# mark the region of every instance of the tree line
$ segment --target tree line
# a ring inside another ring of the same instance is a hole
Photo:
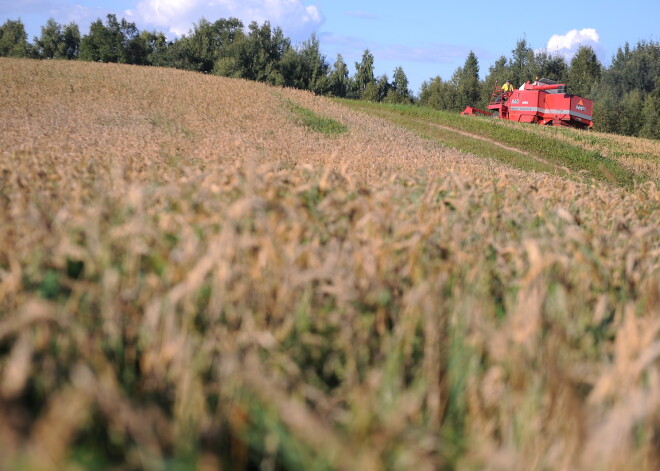
[[[603,66],[590,46],[581,46],[569,63],[561,56],[533,50],[524,38],[519,40],[509,57],[502,56],[489,68],[484,80],[480,79],[478,57],[471,51],[463,64],[447,81],[438,76],[424,82],[417,97],[410,91],[408,79],[401,66],[394,69],[391,80],[387,75],[375,76],[374,55],[366,49],[352,74],[340,53],[330,65],[320,50],[320,43],[315,35],[295,46],[279,27],[274,27],[267,21],[262,24],[251,22],[247,27],[237,18],[221,19],[211,22],[203,18],[185,35],[170,42],[162,32],[140,31],[133,23],[109,13],[104,23],[100,18],[92,23],[88,35],[81,35],[77,24],[60,25],[52,18],[41,29],[41,34],[30,43],[21,20],[7,20],[0,28],[0,56],[96,61],[169,67],[310,90],[316,94],[391,103],[413,103],[443,110],[460,111],[467,106],[486,107],[493,90],[507,79],[517,86],[536,77],[545,77],[567,84],[570,93],[593,99],[595,128],[601,131],[660,139],[660,42],[642,41],[632,48],[627,43],[617,51],[609,67]]]
[[[484,81],[479,79],[479,63],[474,53],[470,52],[463,66],[457,69],[449,81],[443,81],[439,76],[424,82],[421,87],[418,102],[423,105],[439,109],[459,111],[468,106],[486,107],[495,88],[508,80],[516,87],[536,77],[545,77],[567,85],[568,92],[594,100],[594,126],[598,131],[660,139],[660,43],[649,41],[640,41],[632,49],[628,43],[618,49],[609,67],[604,67],[590,46],[581,46],[569,63],[561,55],[551,55],[546,52],[535,52],[524,39],[520,39],[509,57],[501,56],[489,69]]]

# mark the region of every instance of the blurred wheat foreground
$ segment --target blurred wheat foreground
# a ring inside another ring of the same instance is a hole
[[[104,64],[0,59],[0,134],[0,469],[323,469],[656,470],[660,465],[660,249],[657,181],[639,181],[629,189],[516,168],[457,151],[386,122],[307,93],[180,71]],[[337,125],[316,129],[305,120],[311,116]]]

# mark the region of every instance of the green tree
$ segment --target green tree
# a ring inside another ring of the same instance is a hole
[[[341,54],[338,54],[332,70],[329,75],[328,92],[332,95],[338,97],[346,97],[350,87],[349,70]]]
[[[122,35],[121,37],[120,26],[115,14],[107,14],[107,27],[100,18],[91,24],[89,33],[81,38],[80,57],[83,60],[105,62],[119,62],[123,52]]]
[[[456,89],[451,83],[443,81],[440,76],[437,76],[432,79],[423,83],[420,89],[420,95],[419,99],[420,105],[442,110],[447,110],[456,109]]]
[[[39,38],[35,38],[34,41],[35,53],[37,57],[44,59],[60,58],[65,57],[64,47],[65,49],[64,34],[61,25],[52,18],[47,20],[46,25],[41,27],[41,34]]]
[[[167,66],[185,70],[197,70],[194,59],[192,59],[192,50],[189,39],[185,34],[182,37],[175,40],[164,52],[164,57],[159,57],[160,61],[165,63]]]
[[[478,59],[472,50],[470,52],[462,68],[458,68],[454,76],[454,80],[456,88],[456,101],[455,105],[456,110],[462,110],[467,106],[476,106],[479,100],[481,93],[481,83],[479,79],[479,68]]]
[[[594,123],[596,128],[601,131],[633,135],[642,135],[651,136],[655,135],[656,120],[653,114],[657,106],[657,91],[660,86],[660,43],[641,41],[632,49],[628,43],[618,49],[612,60],[611,66],[602,70],[600,79],[592,88],[594,103]]]
[[[299,48],[292,48],[286,51],[281,60],[281,68],[285,85],[301,89],[310,90],[317,94],[324,94],[329,88],[329,81],[328,76],[329,66],[326,61],[325,57],[320,51],[320,42],[314,33],[311,38],[303,43]]]
[[[408,79],[402,67],[400,66],[393,71],[393,81],[384,101],[390,103],[412,103],[412,95],[409,89],[409,84]]]
[[[135,35],[125,42],[121,62],[129,64],[144,65],[149,65],[150,45],[148,39],[148,37],[140,33]]]
[[[78,25],[73,22],[63,27],[63,49],[62,47],[63,57],[69,60],[77,59],[79,55],[81,41],[81,37]]]
[[[388,76],[386,74],[382,74],[376,81],[376,94],[375,101],[382,102],[386,97],[392,89],[392,85],[390,84]]]
[[[619,117],[618,132],[625,135],[635,136],[638,135],[642,128],[644,123],[644,118],[642,113],[644,101],[641,90],[634,89],[625,93],[620,103],[621,113]]]
[[[308,41],[303,42],[303,46],[300,52],[304,66],[303,70],[306,75],[306,80],[309,79],[306,88],[317,94],[322,94],[326,92],[328,88],[328,80],[329,66],[324,55],[320,52],[320,42],[314,32]]]
[[[602,66],[597,57],[593,49],[589,46],[580,46],[570,63],[567,85],[570,93],[588,98],[592,98],[591,92],[594,85],[601,77]]]
[[[282,72],[283,60],[286,54],[287,64],[293,57],[287,53],[291,48],[291,43],[279,27],[273,28],[267,20],[261,27],[255,22],[250,23],[248,36],[237,36],[235,40],[221,50],[220,56],[213,69],[213,73],[224,76],[254,80],[280,86],[285,85],[285,78]]]
[[[568,66],[565,59],[561,56],[557,54],[551,55],[543,51],[534,54],[535,72],[535,77],[546,78],[562,83],[566,83],[568,76]]]
[[[654,89],[658,87],[660,79],[660,43],[641,41],[632,50],[627,42],[624,47],[619,49],[608,71],[607,77],[608,85],[616,87],[619,93],[624,93],[633,89],[637,89],[644,93],[651,93]]]
[[[124,19],[118,21],[115,14],[107,14],[105,26],[99,18],[90,25],[90,32],[81,39],[80,52],[80,58],[84,60],[106,62],[113,62],[135,64],[146,64],[146,57],[148,53],[145,43],[140,37],[139,31],[135,24]]]
[[[594,92],[595,98],[593,104],[593,117],[594,127],[601,132],[618,133],[619,129],[621,111],[620,102],[620,95],[617,94],[614,89],[601,82],[594,86]]]
[[[651,93],[660,86],[660,43],[641,41],[637,45],[629,61],[628,68],[632,70],[632,74],[633,79],[631,85],[634,88],[639,90],[644,94]]]
[[[144,31],[140,33],[140,39],[147,51],[146,62],[149,65],[164,67],[173,67],[170,62],[168,53],[171,45],[167,40],[165,36],[162,32],[152,32]]]
[[[369,82],[366,86],[360,93],[360,99],[366,101],[372,102],[376,102],[380,101],[380,93],[379,88],[376,82]]]
[[[660,87],[658,87],[650,94],[645,98],[642,113],[642,119],[643,123],[639,135],[643,137],[654,139],[660,139]]]
[[[129,64],[148,65],[149,46],[145,38],[141,34],[135,23],[122,19],[119,25],[119,32],[118,36],[121,42],[121,54],[119,62]]]
[[[280,27],[271,28],[270,22],[266,21],[260,28],[256,22],[252,22],[249,26],[248,44],[254,61],[249,78],[275,85],[284,85],[284,78],[280,68],[280,62],[285,53],[291,48],[291,42],[283,33]]]
[[[31,51],[31,47],[27,40],[27,34],[24,25],[20,19],[16,20],[17,21],[7,20],[0,28],[0,56],[11,57],[28,57]]]
[[[515,87],[519,87],[523,83],[529,80],[533,80],[537,74],[533,51],[529,46],[526,40],[524,38],[517,41],[516,46],[512,51],[512,56],[509,63],[509,76],[508,78]]]
[[[243,39],[245,35],[243,23],[236,18],[220,19],[212,23],[203,18],[194,25],[188,36],[184,36],[175,42],[172,51],[172,61],[175,67],[182,69],[208,73],[213,71],[217,62],[222,55],[223,49],[229,46],[238,39]]]
[[[368,49],[363,52],[361,62],[355,62],[356,72],[354,80],[355,90],[355,94],[359,98],[368,99],[375,102],[374,97],[377,97],[377,91],[374,72],[374,57]]]

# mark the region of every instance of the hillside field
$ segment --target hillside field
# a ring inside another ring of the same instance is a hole
[[[0,101],[0,470],[154,469],[159,470],[550,470],[655,471],[660,467],[660,149],[658,141],[519,125],[428,110],[331,100],[300,91],[177,70],[85,62],[1,59]]]

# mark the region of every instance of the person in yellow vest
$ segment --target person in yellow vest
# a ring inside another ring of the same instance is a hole
[[[513,86],[509,81],[510,80],[506,80],[506,81],[502,86],[502,91],[506,93],[507,92],[509,92],[513,91],[514,87]]]

